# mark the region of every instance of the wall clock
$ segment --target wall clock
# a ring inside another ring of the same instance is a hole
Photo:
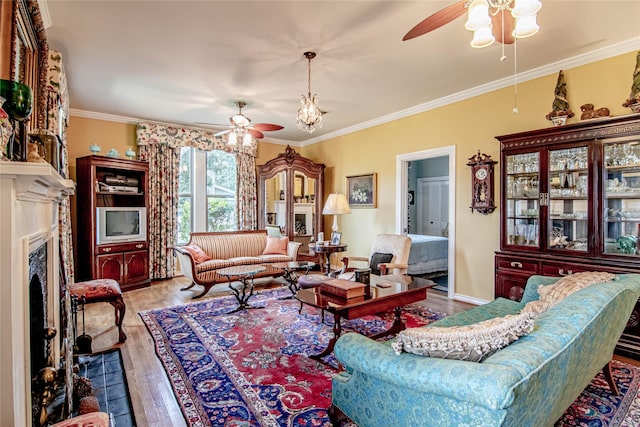
[[[467,165],[471,167],[472,198],[470,208],[473,214],[474,210],[486,215],[493,212],[496,208],[494,201],[494,165],[499,162],[492,159],[490,155],[478,152],[478,154],[471,157]]]

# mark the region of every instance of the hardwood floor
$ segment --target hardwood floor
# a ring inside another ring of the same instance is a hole
[[[188,291],[179,290],[188,284],[188,279],[181,277],[168,280],[154,282],[150,287],[123,293],[127,311],[124,320],[124,329],[128,337],[124,344],[117,344],[118,333],[114,321],[114,310],[108,303],[100,303],[88,305],[85,313],[86,323],[86,333],[93,337],[92,350],[96,352],[119,346],[122,354],[136,420],[138,427],[164,427],[169,426],[176,427],[187,426],[164,370],[156,355],[152,338],[137,313],[141,311],[186,303],[202,289],[198,288]],[[451,314],[471,308],[472,304],[449,300],[444,292],[429,289],[427,300],[419,303],[432,310]],[[256,288],[261,289],[284,285],[283,279],[256,279]],[[213,287],[206,296],[199,300],[204,300],[227,294],[225,283]],[[640,362],[628,359],[618,358],[639,365]],[[79,316],[79,329],[82,334],[81,316]]]

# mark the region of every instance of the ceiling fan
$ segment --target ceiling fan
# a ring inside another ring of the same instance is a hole
[[[453,21],[463,15],[469,9],[470,20],[471,18],[471,9],[477,1],[470,0],[460,0],[433,14],[422,21],[415,26],[403,36],[403,41],[409,40],[425,34],[437,29],[446,24]],[[512,4],[513,0],[488,0],[482,3],[488,3],[492,28],[491,32],[496,41],[505,44],[510,44],[514,43],[515,39],[513,32],[515,19],[514,18]],[[507,10],[513,13],[504,13]],[[473,46],[476,47],[484,47],[482,46]],[[471,30],[474,29],[466,27]]]
[[[265,123],[259,123],[251,124],[251,119],[246,116],[242,113],[242,109],[246,106],[246,102],[242,101],[236,101],[235,104],[238,108],[239,112],[229,118],[230,125],[213,125],[217,126],[225,127],[229,128],[216,133],[215,136],[221,136],[233,132],[239,137],[242,135],[249,133],[253,138],[258,139],[264,138],[263,132],[280,130],[284,128],[283,126],[275,124]]]

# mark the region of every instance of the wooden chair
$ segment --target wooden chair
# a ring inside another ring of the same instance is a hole
[[[70,294],[81,300],[84,295],[86,304],[105,302],[111,304],[115,310],[115,324],[118,328],[119,334],[119,343],[125,342],[127,337],[122,328],[122,325],[126,309],[121,290],[118,282],[112,279],[97,279],[75,283],[70,286]]]

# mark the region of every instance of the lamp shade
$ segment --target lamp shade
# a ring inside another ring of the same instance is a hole
[[[323,215],[334,215],[347,214],[351,213],[351,210],[345,195],[340,193],[333,193],[328,196],[323,209]]]

